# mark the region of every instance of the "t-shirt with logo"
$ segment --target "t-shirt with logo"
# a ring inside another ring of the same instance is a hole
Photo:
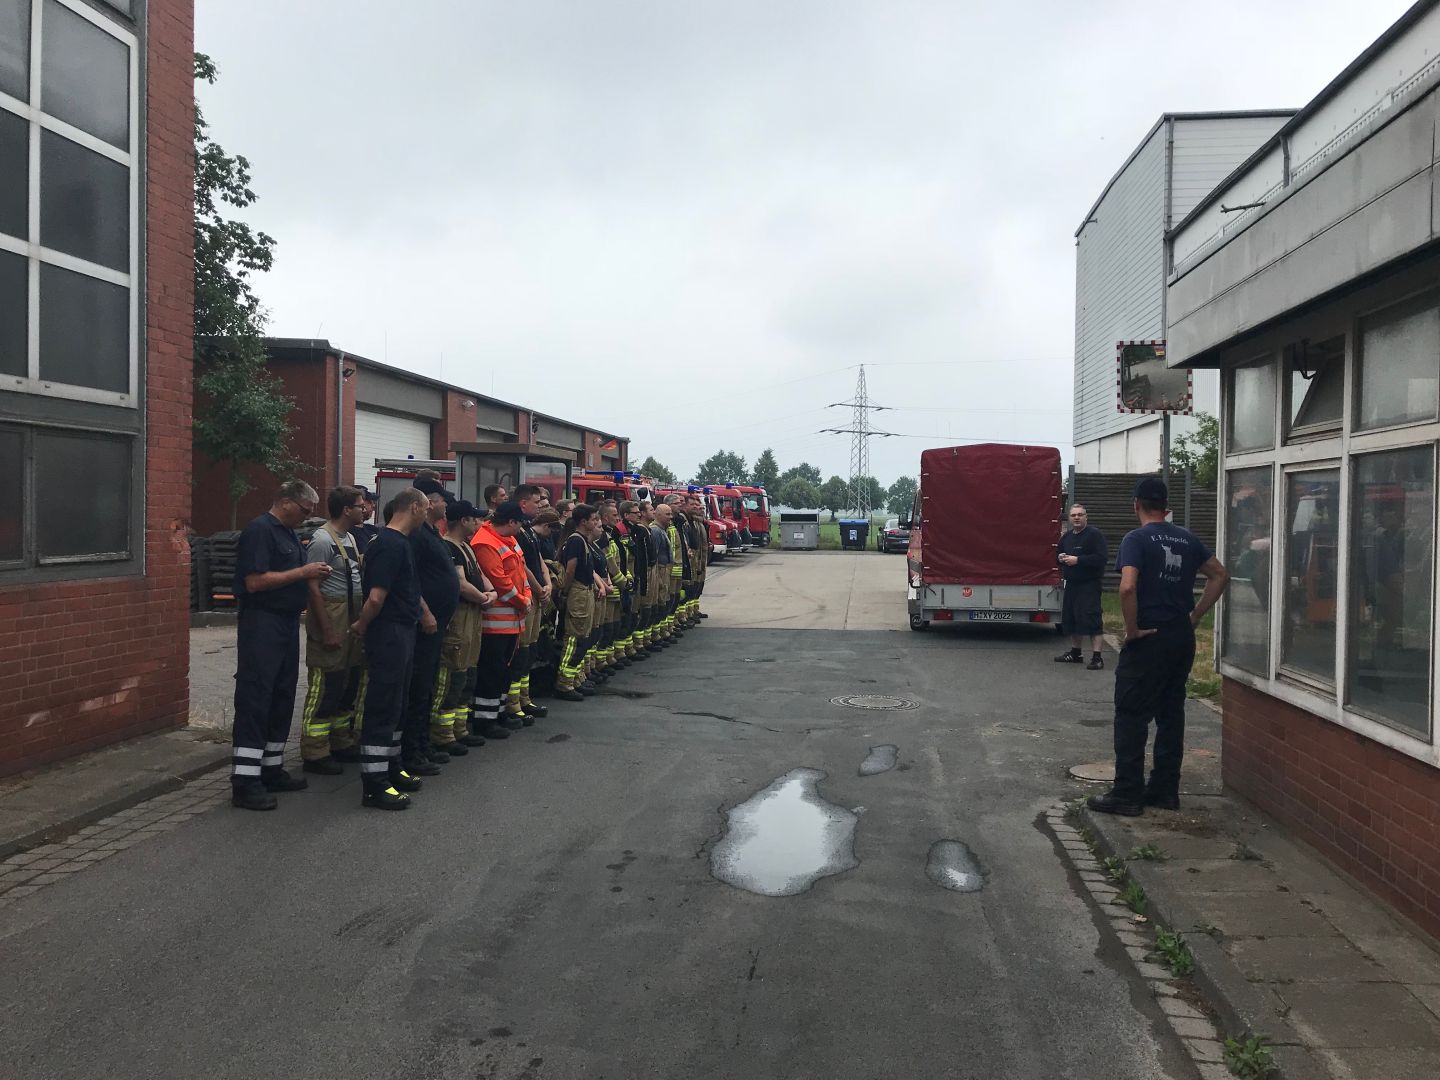
[[[1116,566],[1118,571],[1132,566],[1138,569],[1137,596],[1137,621],[1140,629],[1154,629],[1191,614],[1194,607],[1194,586],[1198,571],[1213,555],[1200,538],[1186,528],[1167,522],[1151,522],[1126,534],[1120,546]]]

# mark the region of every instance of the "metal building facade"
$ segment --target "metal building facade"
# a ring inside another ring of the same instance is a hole
[[[1121,340],[1151,340],[1165,337],[1166,233],[1290,117],[1294,110],[1268,110],[1263,112],[1166,114],[1159,119],[1105,189],[1076,232],[1076,305],[1074,387],[1074,439],[1077,469],[1088,472],[1142,472],[1158,469],[1161,455],[1161,423],[1154,417],[1117,412],[1115,343]],[[1218,384],[1213,374],[1201,372],[1195,380],[1195,409],[1213,414],[1218,405]],[[1173,434],[1193,430],[1193,421],[1177,417]]]

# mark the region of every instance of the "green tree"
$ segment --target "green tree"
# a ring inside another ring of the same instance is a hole
[[[673,485],[678,483],[678,479],[672,470],[662,464],[653,456],[647,456],[638,468],[642,476],[652,479],[664,484]]]
[[[267,355],[263,338],[266,316],[253,287],[253,276],[269,271],[273,263],[274,239],[242,222],[223,217],[222,207],[245,208],[256,202],[248,159],[229,155],[209,136],[209,128],[197,104],[194,135],[196,159],[194,277],[195,390],[193,429],[195,444],[205,455],[227,466],[232,529],[235,525],[238,502],[252,487],[243,473],[246,465],[258,465],[280,475],[306,469],[288,451],[294,401],[283,393],[280,381],[266,369]],[[207,55],[196,53],[194,60],[195,79],[214,84],[218,69]]]
[[[820,491],[819,507],[830,511],[832,522],[836,518],[838,511],[848,508],[851,501],[848,481],[836,475],[825,482]]]
[[[700,464],[694,478],[694,484],[718,484],[728,482],[742,483],[748,475],[745,459],[737,454],[720,450]]]
[[[1197,430],[1193,433],[1177,436],[1172,442],[1170,457],[1172,471],[1180,471],[1188,467],[1192,469],[1195,485],[1208,490],[1215,490],[1218,476],[1219,421],[1211,414],[1200,412],[1195,415]]]
[[[751,473],[750,482],[766,489],[767,493],[779,490],[779,468],[772,450],[767,447],[756,461]]]
[[[791,467],[780,474],[778,481],[782,486],[791,479],[802,479],[819,489],[825,483],[819,469],[807,463],[803,462],[798,465]]]
[[[909,514],[918,492],[918,484],[915,478],[910,476],[902,476],[895,481],[886,492],[886,505],[889,512],[898,516],[903,517]]]
[[[779,489],[777,500],[780,504],[796,509],[804,509],[819,508],[822,496],[816,486],[803,479],[797,477],[785,482]]]

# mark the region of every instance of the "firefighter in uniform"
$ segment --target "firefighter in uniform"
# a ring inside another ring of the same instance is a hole
[[[495,602],[496,595],[481,572],[470,542],[482,521],[482,512],[468,501],[458,500],[448,505],[446,511],[447,529],[444,538],[455,565],[460,591],[460,603],[446,630],[435,691],[431,722],[431,742],[435,748],[452,757],[467,755],[470,746],[484,745],[483,737],[471,735],[468,730],[469,710],[481,642],[483,611]]]
[[[649,545],[648,528],[642,523],[642,508],[637,502],[628,500],[619,505],[624,533],[624,546],[629,564],[629,572],[632,578],[631,607],[628,618],[627,657],[633,661],[647,658],[649,654],[645,647],[648,613],[648,595],[650,582],[648,553]]]
[[[669,495],[665,500],[671,511],[671,518],[666,527],[667,537],[674,555],[670,573],[672,590],[669,605],[672,640],[682,636],[685,628],[681,608],[684,598],[685,584],[690,574],[690,564],[689,553],[680,525],[679,511],[682,500],[679,495]]]
[[[663,502],[653,508],[653,520],[650,530],[655,556],[653,562],[655,579],[654,620],[650,640],[652,648],[667,648],[672,642],[672,619],[668,614],[676,556],[668,534],[674,509],[669,505]]]
[[[1195,625],[1217,602],[1228,584],[1228,572],[1197,535],[1166,520],[1168,487],[1159,477],[1142,477],[1134,491],[1134,508],[1140,527],[1125,535],[1116,563],[1121,575],[1119,594],[1125,625],[1125,639],[1116,670],[1114,697],[1115,780],[1110,792],[1087,799],[1092,810],[1129,816],[1141,815],[1146,805],[1178,811],[1184,732],[1186,685],[1195,655]],[[1144,767],[1149,725],[1153,719],[1155,728],[1152,771],[1147,782]],[[1193,595],[1196,573],[1206,576],[1206,586],[1198,603]]]
[[[357,717],[361,732],[360,761],[363,805],[388,810],[403,810],[409,806],[407,793],[420,790],[422,782],[403,768],[400,754],[407,699],[411,681],[417,627],[423,613],[423,600],[409,536],[423,526],[428,510],[427,496],[412,488],[402,490],[387,507],[387,525],[370,541],[361,571],[366,600],[350,632],[364,640],[367,662],[365,690]]]
[[[692,538],[692,556],[695,569],[695,586],[692,607],[692,625],[698,625],[701,620],[709,617],[700,610],[700,599],[703,594],[705,583],[708,573],[709,551],[709,542],[708,533],[701,496],[692,494],[689,516],[691,524]]]
[[[492,585],[497,595],[495,604],[485,610],[482,617],[482,634],[472,701],[472,723],[486,733],[491,728],[516,729],[524,725],[519,721],[500,721],[501,702],[507,688],[510,663],[517,647],[532,600],[522,551],[515,539],[525,520],[524,512],[516,501],[505,501],[495,507],[490,518],[477,529],[470,542],[482,572]]]
[[[239,609],[234,723],[232,734],[232,804],[239,808],[265,811],[277,807],[273,792],[301,790],[308,786],[303,777],[290,777],[283,767],[283,754],[291,725],[299,663],[299,620],[308,598],[308,581],[325,579],[330,570],[323,564],[306,564],[295,528],[314,512],[319,495],[301,480],[282,485],[269,511],[250,522],[239,536],[234,588]]]
[[[630,582],[626,567],[627,562],[621,549],[618,528],[619,518],[618,505],[612,500],[606,500],[600,507],[602,533],[599,542],[606,569],[605,577],[610,587],[603,600],[606,628],[603,662],[609,674],[613,674],[629,663],[624,654],[624,639],[623,622]]]
[[[563,639],[555,696],[561,700],[580,701],[594,693],[595,687],[584,679],[585,666],[594,633],[597,580],[594,552],[590,541],[600,524],[592,506],[576,506],[566,527],[569,531],[559,553],[562,570],[560,601],[563,605]]]
[[[534,661],[529,678],[534,681],[538,670],[540,680],[548,680],[552,690],[557,676],[560,647],[557,611],[562,573],[558,560],[558,537],[561,527],[559,514],[548,506],[539,512],[531,526],[551,587],[550,593],[540,606],[538,636],[534,649]]]
[[[358,544],[351,532],[359,526],[368,510],[362,491],[353,487],[336,487],[327,496],[328,521],[315,532],[306,551],[306,562],[326,565],[330,573],[323,579],[309,580],[306,631],[307,692],[302,710],[301,754],[303,771],[324,775],[342,774],[341,761],[359,761],[353,727],[355,703],[363,674],[363,641],[350,635],[350,626],[358,617],[363,599]]]
[[[520,719],[527,727],[548,714],[546,707],[536,704],[530,697],[530,673],[536,662],[536,651],[540,636],[544,605],[550,599],[552,580],[541,553],[539,541],[530,522],[540,511],[543,489],[535,485],[523,484],[514,488],[513,497],[527,517],[515,539],[524,557],[528,584],[533,598],[510,669],[510,681],[505,708],[506,716]]]

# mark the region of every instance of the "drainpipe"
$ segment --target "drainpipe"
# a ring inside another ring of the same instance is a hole
[[[336,461],[334,486],[342,486],[345,482],[343,476],[343,435],[345,367],[346,354],[343,350],[339,352],[337,360],[337,374],[336,431]]]

